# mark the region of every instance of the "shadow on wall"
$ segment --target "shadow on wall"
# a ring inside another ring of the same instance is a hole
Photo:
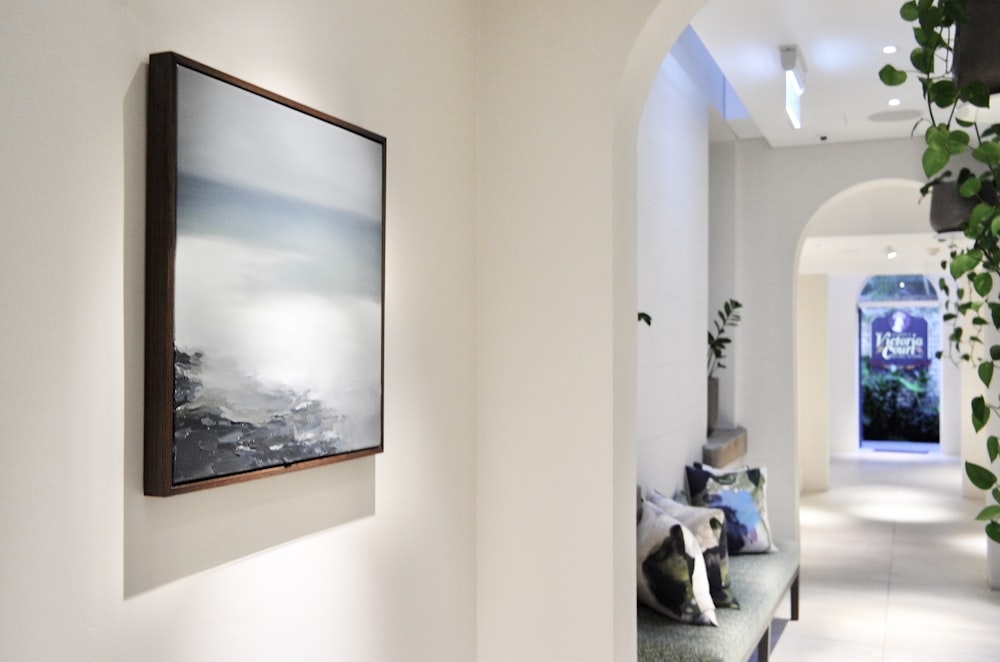
[[[166,498],[144,496],[142,481],[143,447],[143,355],[145,216],[145,121],[147,66],[139,67],[123,99],[124,247],[124,338],[125,393],[124,448],[124,597],[128,598],[177,580],[373,514],[375,510],[375,460],[369,457],[234,485]]]

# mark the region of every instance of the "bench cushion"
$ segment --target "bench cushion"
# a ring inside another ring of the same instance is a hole
[[[687,625],[672,620],[640,605],[638,611],[638,660],[645,662],[746,662],[769,626],[775,611],[797,576],[799,564],[799,547],[796,542],[789,540],[776,543],[779,551],[763,554],[744,554],[730,557],[730,572],[733,590],[742,607],[738,610],[725,609],[717,611],[718,627],[702,627]]]

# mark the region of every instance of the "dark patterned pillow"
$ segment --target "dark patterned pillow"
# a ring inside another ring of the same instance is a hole
[[[775,549],[767,515],[766,496],[766,468],[746,468],[728,472],[708,471],[698,466],[689,466],[685,468],[688,494],[693,505],[717,508],[725,512],[729,554],[768,552]]]
[[[693,533],[703,552],[712,599],[717,608],[739,608],[738,602],[733,592],[730,578],[728,545],[725,514],[721,509],[692,506],[680,503],[661,494],[653,489],[645,497],[666,513],[679,521]]]
[[[642,505],[637,530],[637,595],[642,603],[675,620],[700,625],[718,625],[709,587],[704,559],[700,548],[693,534],[677,520],[646,500]]]

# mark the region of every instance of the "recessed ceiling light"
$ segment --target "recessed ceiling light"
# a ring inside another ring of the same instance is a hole
[[[888,105],[893,107],[898,106],[901,104],[901,100],[897,98],[893,98],[888,101]]]
[[[882,50],[883,53],[888,55],[890,54],[894,54],[897,50],[896,46],[889,45],[885,46]]]

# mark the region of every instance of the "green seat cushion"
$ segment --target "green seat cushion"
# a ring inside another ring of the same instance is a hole
[[[724,609],[717,612],[718,627],[708,628],[688,625],[674,621],[640,605],[638,609],[638,661],[643,662],[745,662],[756,649],[758,643],[769,625],[775,611],[796,577],[799,565],[799,547],[796,542],[790,540],[777,542],[778,551],[761,554],[730,556],[730,573],[732,588],[741,606],[739,610]]]

